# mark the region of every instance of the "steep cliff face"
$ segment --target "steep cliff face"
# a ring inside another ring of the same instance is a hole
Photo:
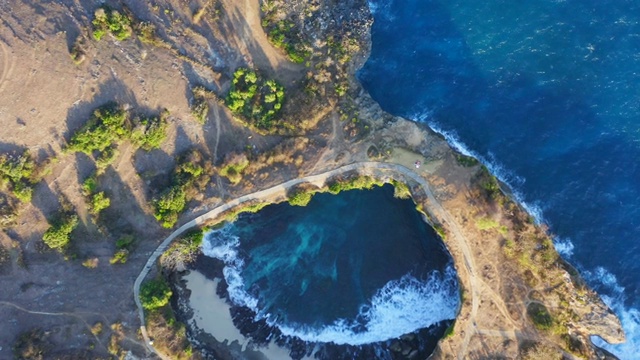
[[[357,136],[347,137],[353,160],[372,158],[412,168],[415,160],[421,160],[424,166],[416,172],[420,177],[405,179],[414,186],[414,196],[434,226],[442,230],[446,244],[454,259],[463,293],[460,311],[451,334],[440,342],[434,358],[483,358],[487,356],[537,358],[541,356],[598,358],[604,355],[589,340],[590,335],[597,335],[611,343],[624,342],[624,335],[619,320],[592,290],[588,288],[574,269],[559,257],[544,226],[535,225],[529,215],[502,191],[503,186],[476,161],[457,154],[443,139],[428,128],[385,113],[362,89],[354,74],[367,58],[370,48],[370,26],[372,22],[367,2],[358,0],[340,2],[338,6],[328,1],[313,2],[313,8],[306,8],[302,2],[269,2],[279,17],[296,20],[299,28],[304,30],[300,38],[313,49],[314,63],[332,65],[314,68],[331,72],[335,79],[345,79],[349,85],[347,93],[334,95],[336,82],[324,82],[324,95],[336,98],[339,113],[351,105],[370,131]],[[322,39],[340,39],[341,44],[358,44],[351,48],[345,61],[338,60],[344,55]],[[313,81],[316,73],[312,70],[307,77]]]

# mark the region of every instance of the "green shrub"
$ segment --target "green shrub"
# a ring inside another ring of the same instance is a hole
[[[311,191],[299,190],[291,194],[288,199],[288,203],[293,206],[306,206],[311,200],[313,196],[313,194]]]
[[[274,121],[282,108],[284,100],[284,87],[274,80],[265,80],[255,71],[244,68],[239,68],[234,72],[232,84],[230,91],[226,98],[226,103],[232,113],[241,117],[251,125],[262,130],[275,130],[275,125]]]
[[[110,206],[110,199],[106,196],[105,192],[94,193],[90,198],[90,211],[93,215],[97,216],[102,211]]]
[[[128,259],[129,251],[125,249],[118,249],[114,254],[109,261],[111,265],[117,264],[118,263],[122,264],[126,263]]]
[[[9,186],[8,187],[19,200],[23,202],[28,202],[31,200],[33,191],[31,183],[35,168],[35,164],[27,150],[21,155],[17,156],[7,155],[0,155],[0,184],[2,188]]]
[[[167,305],[172,295],[172,292],[167,283],[162,279],[148,281],[143,284],[140,290],[140,299],[144,309],[151,311],[161,308]]]
[[[182,186],[177,185],[170,188],[162,194],[159,198],[154,201],[155,214],[154,215],[156,219],[160,222],[163,227],[170,228],[174,226],[178,219],[179,214],[183,211],[186,206],[187,201],[186,194]]]
[[[96,166],[99,173],[105,172],[103,171],[114,162],[118,155],[118,151],[112,146],[110,146],[100,153],[96,160]]]
[[[93,36],[98,42],[105,35],[108,30],[117,40],[122,41],[127,39],[132,35],[131,20],[127,15],[122,14],[116,10],[112,10],[106,6],[97,9],[94,14],[94,19],[92,22],[94,29]]]
[[[169,112],[165,111],[158,117],[153,117],[134,120],[134,127],[130,136],[132,143],[143,150],[148,151],[160,147],[162,143],[166,138],[166,130],[168,125],[166,119]]]
[[[96,174],[93,174],[93,175],[86,179],[83,183],[82,187],[83,195],[87,197],[91,196],[92,194],[96,192],[98,184],[97,183],[97,179]]]
[[[209,111],[209,105],[206,99],[197,97],[195,97],[192,105],[191,106],[191,112],[197,122],[201,124],[205,124],[207,120],[207,116]]]
[[[398,181],[392,180],[391,183],[394,187],[394,197],[400,199],[407,199],[411,198],[411,193],[409,187],[404,183]]]
[[[541,330],[546,330],[551,329],[554,323],[553,319],[551,315],[543,304],[532,302],[527,307],[527,313],[530,318],[536,327]]]
[[[70,241],[70,234],[77,226],[79,221],[77,215],[66,215],[60,220],[53,222],[43,236],[43,242],[52,249],[62,251],[67,247]]]
[[[196,187],[202,188],[205,184],[210,174],[209,167],[207,167],[207,171],[203,165],[204,162],[201,154],[197,151],[192,151],[185,156],[181,156],[178,161],[172,176],[172,184],[157,198],[153,200],[154,214],[155,218],[160,222],[163,227],[170,228],[177,222],[179,214],[183,211],[190,198],[194,195]]]
[[[129,249],[133,243],[134,243],[135,239],[133,236],[129,235],[125,235],[116,241],[116,248],[119,249]]]
[[[109,103],[95,110],[89,121],[79,130],[73,135],[69,143],[68,149],[75,152],[82,152],[90,156],[95,150],[103,152],[115,143],[130,135],[130,126],[128,122],[127,113],[114,103]]]
[[[225,163],[219,172],[220,175],[226,177],[233,184],[238,184],[242,179],[242,175],[243,171],[247,168],[250,163],[246,155],[242,154],[230,154],[225,158]]]

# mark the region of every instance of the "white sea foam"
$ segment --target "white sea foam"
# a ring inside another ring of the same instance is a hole
[[[603,348],[612,353],[622,360],[627,360],[638,359],[638,349],[640,349],[640,309],[625,306],[625,288],[619,284],[615,275],[601,267],[597,267],[594,271],[582,271],[583,275],[590,283],[600,285],[603,289],[600,290],[602,300],[616,313],[620,320],[626,336],[626,341],[624,344],[614,345],[609,344],[597,336],[592,336],[592,341],[598,346]]]
[[[565,258],[569,258],[573,255],[574,245],[571,241],[571,240],[567,238],[563,238],[555,237],[553,240],[555,248],[560,255]]]
[[[456,275],[452,266],[448,266],[444,274],[434,271],[426,281],[421,281],[408,274],[401,279],[388,282],[383,288],[379,289],[367,305],[362,307],[356,319],[347,320],[343,319],[336,321],[332,324],[318,329],[298,324],[282,324],[258,307],[258,300],[246,292],[241,274],[244,263],[238,256],[239,239],[232,234],[232,224],[226,227],[208,232],[203,243],[203,254],[222,260],[226,265],[223,272],[231,301],[238,305],[250,307],[256,314],[256,320],[265,319],[270,325],[278,328],[284,335],[293,336],[309,342],[331,342],[339,344],[361,345],[388,340],[446,320],[455,318],[459,304]]]

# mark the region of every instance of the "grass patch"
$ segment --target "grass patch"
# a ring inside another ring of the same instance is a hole
[[[74,229],[78,226],[79,220],[77,214],[60,214],[56,220],[50,222],[50,226],[43,235],[43,241],[49,248],[63,252],[68,246],[71,239],[70,236]]]
[[[499,227],[499,223],[495,220],[488,217],[484,217],[480,218],[477,218],[475,222],[476,227],[480,230],[482,231],[486,231],[494,229]]]
[[[275,121],[281,110],[285,97],[284,87],[274,80],[266,80],[255,71],[244,68],[239,68],[234,72],[232,85],[225,101],[232,113],[242,118],[248,125],[264,131],[271,131],[276,130],[276,125]]]
[[[131,37],[132,33],[131,25],[132,21],[130,17],[115,10],[111,9],[107,6],[102,6],[95,11],[92,23],[94,29],[93,34],[94,39],[98,41],[102,39],[102,37],[108,33],[111,33],[118,41],[123,41]]]
[[[462,154],[458,154],[457,153],[456,158],[458,164],[464,167],[472,167],[480,163],[479,162],[479,161],[473,157],[464,155]]]

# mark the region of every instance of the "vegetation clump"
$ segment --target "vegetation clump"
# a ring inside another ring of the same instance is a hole
[[[551,329],[554,324],[553,318],[544,305],[536,302],[531,302],[527,307],[527,313],[533,323],[538,329],[543,330],[547,330]]]
[[[293,192],[288,198],[288,203],[293,206],[307,206],[311,200],[313,196],[313,192],[311,191],[306,191],[302,189]]]
[[[242,174],[247,167],[249,166],[250,162],[245,154],[228,154],[225,158],[224,164],[219,172],[220,175],[227,178],[232,184],[238,184],[242,179]]]
[[[172,183],[159,197],[155,198],[153,202],[155,218],[160,222],[163,227],[170,228],[174,226],[178,219],[179,214],[183,211],[187,203],[196,193],[198,188],[202,189],[208,181],[208,177],[211,173],[211,169],[205,165],[201,154],[197,151],[193,151],[179,159],[172,175]]]
[[[133,122],[134,124],[130,136],[131,142],[138,147],[146,151],[149,151],[153,149],[159,148],[166,138],[167,122],[167,118],[170,113],[166,110],[156,117],[140,118],[135,118]]]
[[[110,264],[119,264],[117,263],[123,264],[127,262],[129,253],[130,253],[131,247],[134,242],[134,237],[130,235],[126,235],[116,241],[116,251],[110,260]]]
[[[186,234],[182,235],[180,239],[172,243],[168,250],[162,254],[160,261],[163,267],[173,270],[184,268],[185,265],[194,261],[201,250],[201,246],[203,239],[204,233],[202,229],[195,229],[187,232]]]
[[[88,206],[90,212],[94,217],[98,217],[101,212],[110,206],[111,203],[109,198],[104,191],[97,191],[98,186],[98,182],[96,173],[88,178],[84,181],[82,187],[82,191]]]
[[[28,152],[26,150],[24,153],[18,156],[4,155],[0,155],[0,189],[4,189],[8,188],[21,202],[28,202],[31,200],[33,191],[32,184],[32,179],[35,167],[35,164]]]
[[[274,0],[265,0],[261,7],[263,14],[262,25],[266,32],[269,40],[274,46],[283,50],[292,62],[300,64],[304,63],[310,58],[311,54],[310,48],[302,39],[300,31],[296,27],[295,23],[287,19],[277,19],[277,13],[278,9]]]
[[[62,252],[68,245],[70,241],[70,235],[77,226],[79,222],[78,218],[76,214],[64,214],[54,221],[50,223],[50,227],[45,232],[43,236],[43,240],[46,245],[51,248]]]
[[[84,126],[74,133],[69,142],[67,151],[82,152],[91,156],[95,151],[99,152],[96,162],[99,171],[103,171],[106,167],[114,161],[117,156],[116,144],[129,139],[133,145],[147,151],[158,148],[166,138],[167,120],[169,113],[165,110],[158,116],[129,119],[129,113],[115,103],[111,102],[97,108]]]
[[[191,112],[196,121],[201,124],[205,124],[207,120],[207,116],[209,111],[209,104],[206,96],[207,92],[203,87],[195,87],[192,91],[193,96],[193,100],[191,106]]]
[[[94,18],[92,22],[94,28],[93,37],[98,41],[108,32],[112,34],[117,40],[122,41],[127,39],[132,35],[131,20],[127,15],[123,14],[116,10],[113,10],[106,6],[104,6],[97,9],[94,14]]]
[[[226,103],[232,113],[240,117],[247,122],[247,125],[253,126],[259,130],[266,131],[271,131],[276,130],[276,126],[275,121],[283,105],[284,99],[284,87],[274,80],[265,80],[255,71],[244,68],[239,68],[234,72],[233,79],[230,91],[226,98]]]
[[[114,103],[109,103],[96,109],[88,122],[79,130],[73,135],[69,143],[68,149],[77,152],[82,152],[90,156],[94,151],[98,151],[102,152],[115,143],[129,136],[131,132],[127,114],[125,110],[119,107]]]
[[[346,180],[338,181],[334,182],[329,185],[328,189],[330,193],[336,195],[343,191],[358,189],[371,189],[375,186],[382,186],[386,183],[384,181],[378,180],[370,176],[357,176]]]
[[[97,172],[100,174],[104,172],[108,166],[109,166],[114,162],[117,157],[119,153],[117,149],[113,146],[108,146],[104,151],[100,152],[99,156],[96,158],[96,162]]]
[[[163,307],[167,305],[173,293],[164,279],[155,279],[147,282],[143,284],[140,290],[140,298],[142,305],[145,310],[152,311]]]

